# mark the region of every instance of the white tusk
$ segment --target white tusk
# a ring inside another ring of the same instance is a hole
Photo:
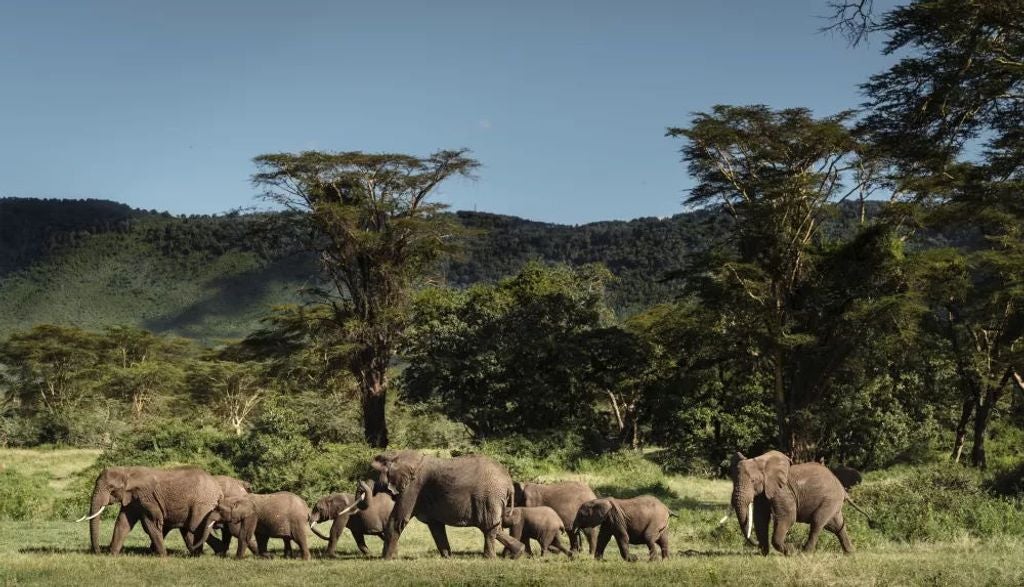
[[[106,506],[102,506],[99,511],[91,515],[84,516],[76,520],[76,522],[80,522],[93,519],[100,515],[104,510]]]
[[[746,523],[745,536],[749,541],[752,530],[753,518],[753,511],[754,509],[752,501],[748,507],[748,515]]]
[[[208,528],[212,528],[217,522],[215,521],[213,521],[209,523]]]
[[[724,516],[723,516],[718,523],[719,527],[720,526],[726,522],[728,520],[729,516],[728,514]]]
[[[356,502],[343,510],[337,515],[343,515],[349,513],[358,509],[358,502]]]

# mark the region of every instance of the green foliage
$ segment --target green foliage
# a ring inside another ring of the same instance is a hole
[[[2,468],[0,472],[0,520],[22,520],[45,519],[50,515],[54,495],[48,484],[48,476],[42,473],[38,473],[30,475],[22,473],[13,468]]]
[[[603,268],[591,267],[576,269],[529,264],[517,275],[494,285],[477,285],[465,291],[429,290],[419,297],[404,357],[411,363],[403,373],[403,396],[413,401],[436,400],[447,416],[465,424],[478,439],[514,433],[565,431],[572,428],[583,435],[593,430],[598,381],[593,372],[602,344],[593,336],[607,324],[611,314],[604,302],[604,284],[609,276]]]
[[[868,510],[878,525],[878,532],[889,540],[909,542],[939,542],[962,536],[981,538],[1024,535],[1024,517],[1021,500],[994,497],[985,490],[983,475],[977,471],[945,463],[938,465],[887,472],[885,481],[871,476],[854,493],[857,503]]]

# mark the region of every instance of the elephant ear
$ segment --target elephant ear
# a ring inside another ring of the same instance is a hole
[[[611,506],[605,518],[610,522],[612,526],[624,532],[627,528],[627,525],[624,513],[621,508],[615,500],[609,498],[608,500]]]
[[[778,451],[770,451],[756,459],[759,463],[764,475],[764,493],[767,498],[772,499],[777,495],[779,491],[788,484],[789,469],[792,463],[790,459],[784,454]]]

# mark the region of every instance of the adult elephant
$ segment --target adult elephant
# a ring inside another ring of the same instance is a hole
[[[409,520],[414,516],[428,526],[440,554],[446,558],[451,557],[451,549],[446,532],[446,526],[477,527],[484,535],[484,554],[489,558],[496,558],[493,541],[496,539],[508,549],[514,558],[522,554],[525,546],[500,529],[505,512],[513,507],[514,493],[512,481],[505,468],[486,456],[464,456],[452,458],[438,458],[410,450],[376,456],[372,463],[373,468],[379,472],[379,480],[374,493],[388,492],[396,501],[384,531],[384,559],[392,559],[397,553],[398,541]]]
[[[752,528],[756,530],[757,542],[763,555],[768,555],[771,546],[789,556],[795,550],[785,542],[787,533],[794,523],[808,523],[811,529],[803,548],[804,552],[814,552],[821,531],[825,529],[836,535],[845,553],[853,553],[853,547],[846,530],[842,507],[848,495],[837,477],[824,465],[813,462],[794,465],[786,455],[777,451],[770,451],[758,457],[748,458],[738,452],[732,458],[731,474],[733,482],[732,504],[745,537],[749,541]],[[774,526],[769,544],[769,524],[774,517]]]
[[[99,516],[108,505],[120,504],[121,508],[116,521],[110,544],[110,554],[120,554],[126,536],[137,523],[141,522],[152,543],[154,552],[162,556],[167,556],[164,540],[165,529],[181,528],[188,550],[193,551],[195,537],[202,535],[204,520],[222,498],[222,491],[216,480],[203,470],[192,467],[161,469],[142,467],[109,467],[102,470],[95,482],[88,514],[78,521],[89,520],[91,549],[95,553],[99,554]]]
[[[584,483],[570,481],[548,484],[514,482],[515,500],[515,506],[534,507],[547,506],[554,510],[561,519],[568,532],[571,552],[581,552],[580,531],[573,531],[573,522],[580,506],[584,503],[597,498],[592,489]],[[582,530],[582,534],[586,535],[590,554],[594,555],[598,531],[596,526]]]

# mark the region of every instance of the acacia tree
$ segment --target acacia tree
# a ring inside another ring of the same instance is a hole
[[[905,199],[928,210],[926,217],[934,227],[966,229],[972,237],[963,252],[948,251],[922,256],[923,273],[931,276],[932,323],[947,340],[960,382],[962,401],[952,452],[953,459],[959,459],[971,420],[974,424],[971,464],[984,467],[986,460],[984,445],[987,427],[1003,391],[1010,386],[1023,390],[1021,357],[1024,292],[1020,275],[1024,274],[1024,206],[1020,196],[1024,187],[1024,38],[1024,3],[1019,1],[915,0],[871,19],[869,29],[889,35],[884,53],[906,52],[891,68],[872,77],[864,86],[869,112],[862,126],[878,154],[890,162],[889,187]]]
[[[337,345],[347,347],[347,367],[360,387],[365,440],[373,447],[386,447],[389,441],[385,413],[390,366],[406,323],[410,294],[415,283],[427,276],[439,260],[454,248],[461,228],[450,218],[441,213],[447,206],[429,200],[437,187],[451,176],[469,176],[479,164],[463,150],[442,150],[427,157],[356,152],[314,152],[266,154],[254,159],[259,170],[253,177],[254,184],[265,188],[264,197],[295,213],[305,227],[299,232],[303,246],[319,255],[323,275],[329,287],[316,292],[328,310],[329,333]]]
[[[850,112],[815,120],[807,109],[796,108],[774,111],[764,106],[716,106],[711,113],[698,113],[689,127],[669,129],[668,135],[687,139],[681,153],[697,183],[686,202],[693,206],[719,206],[731,218],[732,248],[710,258],[703,271],[696,271],[690,284],[703,301],[739,317],[729,321],[724,335],[749,340],[758,365],[764,367],[771,382],[779,448],[799,458],[813,457],[813,411],[829,390],[833,377],[865,340],[871,323],[885,317],[895,319],[909,309],[892,296],[899,291],[900,242],[884,229],[867,227],[855,240],[839,248],[824,245],[821,226],[838,203],[862,193],[868,180],[858,154],[859,145],[846,125]]]

